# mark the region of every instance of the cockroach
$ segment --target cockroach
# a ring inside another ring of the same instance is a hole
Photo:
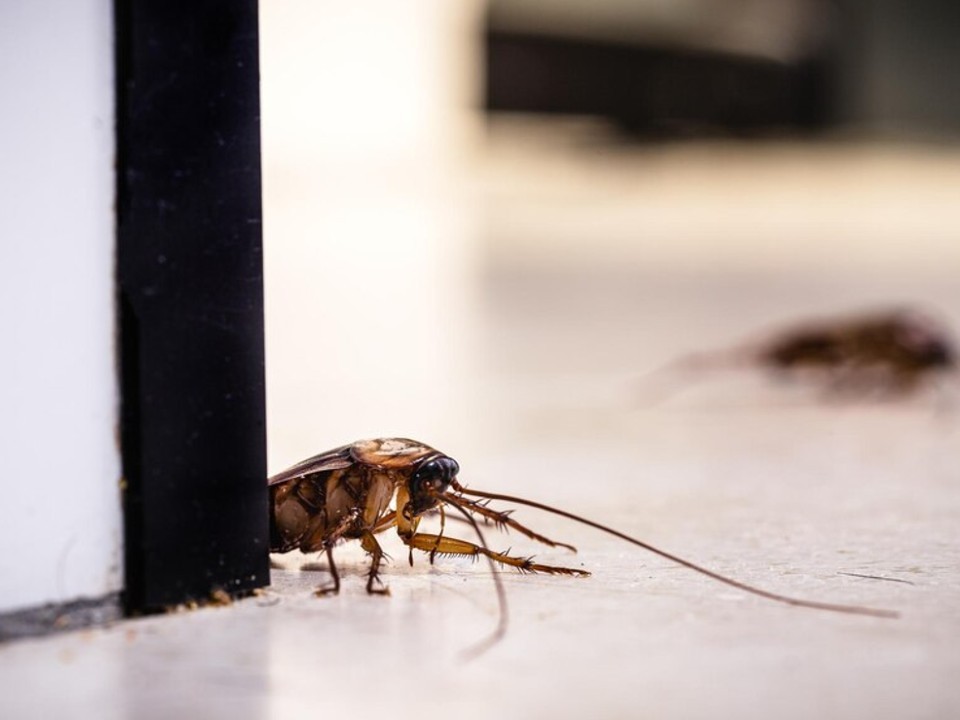
[[[956,353],[945,329],[939,327],[931,318],[912,310],[895,310],[834,321],[808,324],[785,333],[762,349],[759,358],[761,363],[770,367],[787,371],[805,368],[821,368],[837,372],[839,383],[854,382],[859,374],[875,373],[875,380],[893,391],[909,391],[934,372],[955,369]]]
[[[957,372],[956,350],[947,330],[927,315],[913,309],[894,309],[838,318],[807,321],[770,334],[767,338],[727,351],[692,355],[674,362],[663,370],[698,371],[726,367],[759,367],[783,376],[809,378],[828,390],[850,396],[878,395],[892,397],[908,395],[938,376]],[[661,393],[670,389],[660,387]]]
[[[394,527],[409,550],[409,563],[413,565],[413,549],[428,554],[432,564],[436,555],[486,557],[492,568],[501,615],[496,631],[482,646],[487,647],[504,635],[507,623],[505,592],[495,564],[516,568],[520,572],[585,577],[591,574],[584,570],[541,564],[528,557],[518,557],[489,549],[477,518],[502,530],[512,529],[537,542],[574,551],[574,546],[547,538],[514,520],[510,512],[493,509],[488,503],[498,501],[528,506],[595,528],[739,590],[790,605],[846,613],[896,618],[897,612],[793,598],[748,585],[660,549],[607,526],[555,507],[515,496],[469,489],[458,482],[459,465],[453,458],[425,444],[405,438],[383,438],[356,442],[313,456],[269,478],[271,552],[283,553],[298,549],[304,553],[325,552],[332,582],[316,590],[317,595],[336,594],[341,586],[332,550],[341,541],[357,539],[371,558],[365,589],[372,594],[389,594],[378,574],[384,555],[376,536]],[[479,544],[444,535],[446,512],[451,507],[472,526]],[[440,515],[440,533],[423,533],[417,529],[423,517],[433,513]]]

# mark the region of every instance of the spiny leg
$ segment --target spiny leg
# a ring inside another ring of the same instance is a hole
[[[485,556],[504,565],[515,567],[522,572],[578,576],[585,577],[591,575],[587,571],[562,567],[545,565],[533,562],[532,558],[524,558],[516,557],[490,550],[464,540],[425,533],[416,533],[404,540],[410,547],[430,553],[470,556]]]
[[[445,528],[446,517],[444,509],[441,504],[438,508],[440,516],[440,531],[437,536],[437,540],[429,555],[429,561],[432,566],[434,563],[435,557],[440,545],[440,540],[442,539]],[[410,563],[412,567],[412,547],[411,545],[410,556]]]
[[[437,536],[438,540],[443,537],[446,521],[446,514],[442,505],[439,505],[431,511],[431,514],[437,514],[440,518],[440,530]],[[433,566],[438,549],[437,545],[429,552],[429,562]],[[408,559],[409,565],[412,567],[414,563],[413,556],[413,545],[409,546]],[[465,519],[456,518],[464,522],[468,522],[472,519],[465,515]]]
[[[379,567],[384,555],[383,551],[372,532],[368,530],[363,532],[361,539],[361,545],[365,551],[371,554],[371,566],[368,575],[368,580],[366,588],[368,593],[373,594],[386,595],[390,594],[389,588],[381,583],[382,587],[375,588],[374,583],[379,582]]]
[[[329,546],[325,549],[333,582],[331,586],[317,588],[314,592],[315,596],[320,597],[331,594],[335,595],[339,593],[340,585],[340,580],[338,571],[333,558],[332,546]]]
[[[395,526],[396,524],[396,511],[391,511],[377,521],[371,532],[377,534],[385,531]]]
[[[576,553],[576,548],[570,544],[554,541],[533,531],[510,517],[510,511],[500,511],[494,510],[481,503],[461,497],[452,498],[449,494],[444,496],[444,499],[470,512],[476,513],[493,522],[498,528],[509,527],[536,541],[552,547],[563,547]]]
[[[338,541],[356,518],[356,511],[342,517],[338,523],[330,532],[326,530],[324,515],[318,515],[308,529],[300,546],[301,553],[309,553],[322,550],[326,553],[333,582],[332,586],[317,588],[314,593],[318,597],[338,593],[340,588],[340,578],[333,557],[332,548]]]
[[[352,510],[343,515],[331,529],[327,527],[327,520],[324,514],[318,514],[308,527],[298,548],[305,554],[323,550],[336,544],[358,517],[358,510]]]

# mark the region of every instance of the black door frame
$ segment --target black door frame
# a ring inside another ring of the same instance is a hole
[[[121,438],[124,476],[125,608],[128,613],[150,612],[188,601],[202,601],[219,589],[236,596],[269,583],[266,472],[258,37],[257,0],[115,0],[117,119],[117,266],[121,392]]]

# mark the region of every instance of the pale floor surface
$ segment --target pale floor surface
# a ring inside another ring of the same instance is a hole
[[[517,514],[550,536],[577,543],[580,553],[539,551],[539,559],[592,569],[589,580],[504,574],[511,618],[507,637],[483,656],[465,663],[460,655],[486,636],[497,622],[494,592],[486,565],[443,558],[431,569],[421,556],[410,569],[401,544],[386,541],[394,560],[385,574],[392,597],[369,597],[363,590],[365,560],[348,547],[339,554],[344,588],[337,598],[316,599],[310,590],[327,579],[322,571],[297,571],[295,558],[280,558],[290,569],[274,571],[274,586],[267,594],[225,607],[127,622],[115,627],[11,644],[0,649],[0,716],[7,718],[94,717],[458,717],[555,718],[559,717],[948,718],[959,712],[960,624],[957,467],[949,461],[960,438],[956,427],[917,409],[878,412],[801,407],[790,410],[740,409],[725,414],[676,412],[656,418],[640,413],[625,424],[622,437],[601,444],[582,440],[517,450],[486,461],[485,482],[575,509],[746,581],[803,597],[901,610],[900,620],[882,620],[791,608],[750,597],[580,527],[530,511]],[[494,544],[526,553],[535,548],[514,537]],[[898,582],[853,577],[842,573],[875,574]],[[652,452],[626,440],[630,431]]]
[[[486,197],[487,247],[471,310],[472,360],[458,416],[433,426],[420,415],[410,433],[458,458],[466,484],[534,498],[585,515],[744,581],[805,598],[900,610],[901,619],[887,620],[792,608],[748,596],[592,530],[529,508],[514,516],[550,537],[578,545],[577,556],[488,531],[493,547],[593,571],[589,579],[502,574],[509,602],[509,630],[502,641],[469,663],[461,655],[491,633],[497,622],[496,597],[487,565],[444,557],[432,568],[422,554],[410,568],[401,542],[387,537],[389,598],[365,595],[363,553],[350,545],[337,552],[344,583],[339,597],[316,599],[310,591],[328,579],[316,558],[278,557],[272,589],[231,605],[0,646],[0,718],[490,717],[495,718],[944,718],[960,716],[960,464],[960,414],[936,390],[908,402],[829,403],[807,387],[782,385],[744,370],[701,379],[656,405],[636,399],[643,374],[679,353],[733,344],[773,320],[836,307],[844,311],[888,297],[931,305],[958,327],[957,269],[931,257],[898,274],[896,261],[867,273],[812,265],[795,272],[660,272],[648,265],[636,274],[622,263],[544,267],[511,262],[510,230],[525,230],[515,254],[530,258],[553,223],[571,244],[571,222],[524,209],[497,185]],[[284,406],[282,381],[271,374],[273,412],[293,417],[292,435],[311,418]],[[552,198],[532,197],[529,207],[571,206],[569,185]],[[274,356],[269,373],[307,374]],[[271,441],[279,454],[289,449],[274,418]],[[326,427],[324,447],[350,440]],[[468,539],[467,527],[450,525],[448,532]]]

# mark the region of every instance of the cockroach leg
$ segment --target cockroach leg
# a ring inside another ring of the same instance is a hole
[[[345,514],[331,530],[327,528],[325,515],[319,514],[313,519],[300,545],[301,551],[305,553],[313,552],[331,547],[337,543],[359,516],[359,510],[355,509],[349,513]]]
[[[375,535],[395,527],[396,526],[396,511],[391,511],[379,520],[372,531]]]
[[[369,594],[390,595],[389,587],[383,585],[379,578],[379,568],[384,555],[383,551],[372,532],[366,531],[361,536],[361,545],[364,550],[372,555],[371,562],[366,589]],[[374,587],[374,583],[380,583],[382,587]]]
[[[440,515],[440,530],[437,537],[437,542],[434,547],[430,552],[429,557],[429,561],[432,566],[434,563],[435,557],[440,545],[440,540],[443,536],[443,534],[445,529],[446,515],[442,504],[437,507]],[[411,559],[412,557],[412,545],[411,547]],[[412,565],[412,558],[411,563]]]
[[[329,595],[334,595],[339,593],[340,585],[340,577],[335,563],[333,557],[332,547],[328,546],[325,550],[328,561],[329,567],[333,582],[331,586],[318,588],[314,591],[314,595],[318,597]]]
[[[314,520],[304,539],[301,544],[301,552],[308,553],[322,550],[326,553],[333,581],[332,586],[316,588],[314,594],[319,597],[339,593],[340,585],[340,578],[333,557],[332,550],[334,546],[349,526],[356,514],[345,516],[331,533],[325,532],[324,517],[320,514]]]
[[[585,577],[591,574],[586,571],[562,567],[545,565],[533,562],[532,558],[522,558],[494,551],[463,540],[426,533],[416,533],[404,540],[407,544],[416,549],[431,553],[437,553],[450,555],[473,556],[483,555],[501,564],[516,567],[521,573],[541,573],[559,575],[568,575]]]

